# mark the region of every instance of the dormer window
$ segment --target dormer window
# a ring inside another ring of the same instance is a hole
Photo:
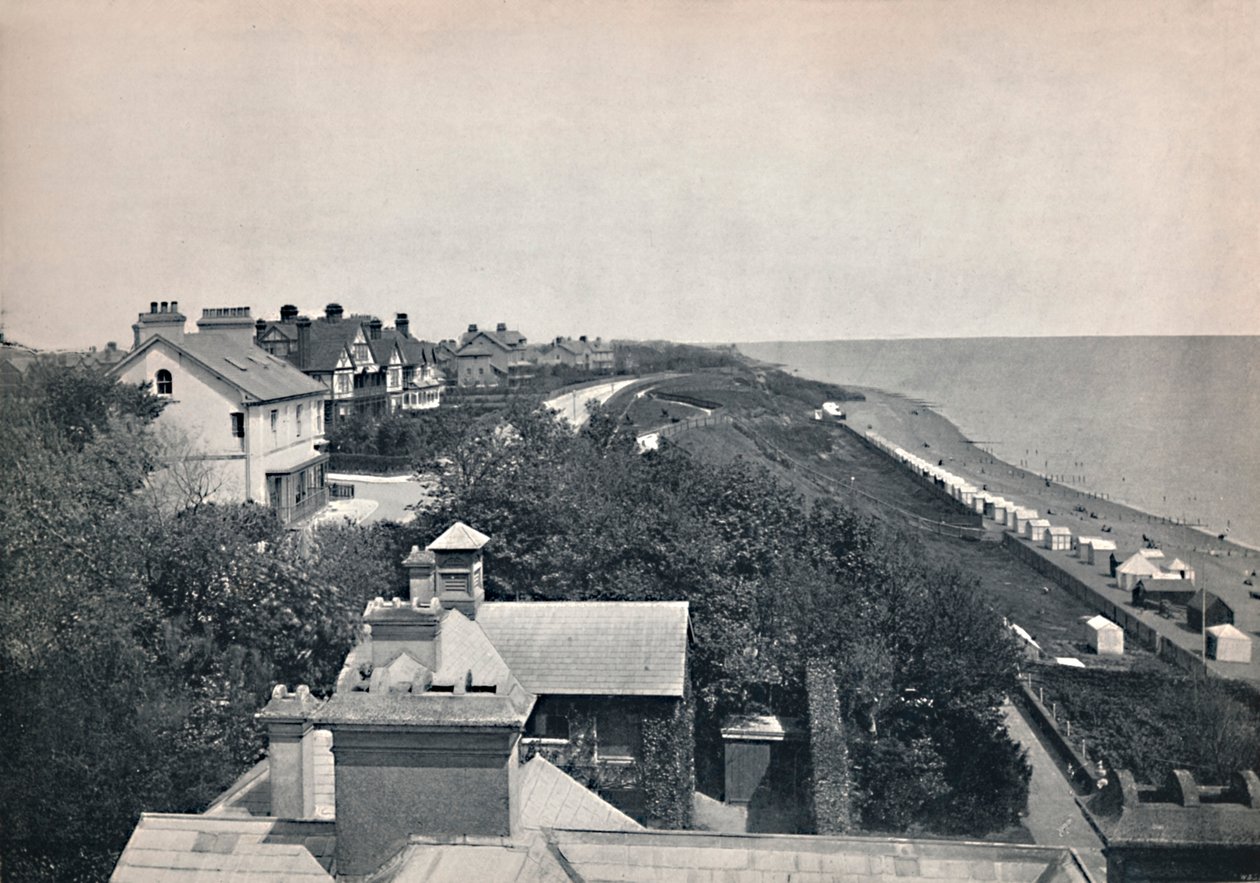
[[[156,373],[155,377],[156,393],[160,396],[171,396],[173,393],[173,381],[171,372],[166,369],[159,369]]]

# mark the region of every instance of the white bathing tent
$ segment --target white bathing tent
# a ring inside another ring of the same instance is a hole
[[[1164,553],[1162,550],[1155,548],[1143,548],[1138,551],[1138,554],[1147,559],[1160,559],[1165,557]]]
[[[1078,536],[1073,543],[1073,553],[1084,560],[1087,554],[1086,547],[1099,538],[1095,537]]]
[[[1045,533],[1051,525],[1047,518],[1034,518],[1025,523],[1025,536],[1034,543],[1041,543],[1044,539]]]
[[[1119,588],[1127,591],[1133,589],[1140,580],[1157,578],[1162,571],[1158,565],[1139,552],[1132,555],[1118,566],[1116,572]]]
[[[1045,549],[1066,551],[1070,549],[1071,541],[1071,532],[1070,528],[1059,526],[1050,526],[1046,530],[1043,536],[1043,545]]]
[[[1124,629],[1102,615],[1095,615],[1084,622],[1087,642],[1097,655],[1124,655]]]
[[[1195,570],[1185,562],[1178,558],[1174,558],[1166,563],[1161,564],[1162,569],[1166,577],[1185,579],[1193,582],[1195,578]]]
[[[1251,659],[1251,639],[1241,630],[1230,624],[1221,624],[1207,628],[1207,653],[1209,657],[1221,662],[1249,663]]]
[[[986,503],[986,514],[998,524],[1004,524],[1006,517],[1006,509],[1008,502],[1004,498],[995,496],[990,501]]]

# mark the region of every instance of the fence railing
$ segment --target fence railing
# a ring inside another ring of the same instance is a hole
[[[355,485],[330,482],[327,486],[331,498],[336,499],[351,499],[355,497]]]

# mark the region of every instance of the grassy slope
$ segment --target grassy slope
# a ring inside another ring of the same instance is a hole
[[[735,426],[706,427],[681,434],[673,441],[695,454],[722,463],[739,457],[762,460],[773,473],[810,500],[831,492],[799,467],[804,464],[846,486],[850,483],[892,505],[932,520],[957,518],[958,511],[908,475],[906,471],[865,446],[845,430],[814,420],[812,411],[825,399],[843,399],[845,390],[791,377],[777,385],[772,375],[762,384],[754,371],[744,369],[724,372],[701,372],[667,381],[655,388],[663,396],[675,395],[721,405],[719,411],[746,425],[789,455],[788,459],[763,449]],[[993,544],[962,541],[921,533],[926,552],[935,563],[956,566],[977,577],[997,611],[1030,631],[1051,655],[1080,655],[1085,652],[1078,620],[1094,612],[1060,590],[1043,591],[1047,583],[1038,574]],[[672,417],[684,419],[701,413],[693,406],[647,397],[621,404],[637,431],[647,431],[669,422]],[[1117,664],[1163,667],[1148,655],[1136,651]],[[868,514],[882,514],[859,496],[849,501]]]

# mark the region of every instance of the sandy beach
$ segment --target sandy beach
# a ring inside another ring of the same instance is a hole
[[[923,458],[931,460],[989,490],[1034,509],[1054,524],[1070,527],[1074,535],[1106,537],[1115,541],[1123,558],[1145,545],[1144,537],[1152,538],[1170,559],[1175,556],[1187,561],[1198,573],[1197,585],[1223,598],[1235,610],[1235,625],[1252,635],[1260,634],[1260,600],[1251,596],[1250,591],[1260,592],[1260,586],[1243,584],[1251,572],[1260,568],[1260,552],[1206,533],[1193,526],[1177,524],[1113,500],[1109,500],[1046,480],[1031,472],[996,459],[963,436],[950,421],[923,404],[900,395],[861,387],[865,402],[845,402],[850,427],[860,431],[872,430]]]

